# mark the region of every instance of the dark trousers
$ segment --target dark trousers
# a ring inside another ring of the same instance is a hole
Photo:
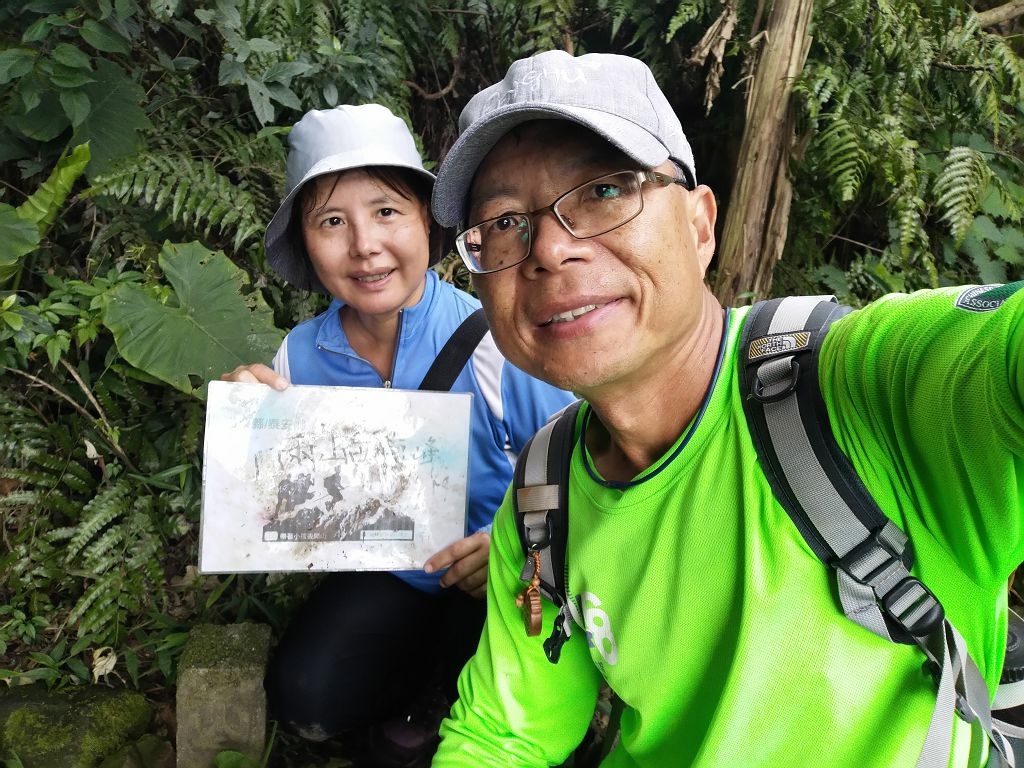
[[[338,732],[406,713],[406,709],[429,685],[441,684],[450,703],[456,699],[456,681],[461,668],[477,648],[485,613],[485,601],[473,598],[454,587],[433,595],[419,591],[388,572],[346,572],[329,574],[314,590],[290,622],[271,659],[265,683],[272,715],[284,724],[325,738]]]

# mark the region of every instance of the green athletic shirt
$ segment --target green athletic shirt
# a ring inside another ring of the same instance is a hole
[[[514,597],[525,587],[519,577],[524,561],[507,495],[494,524],[489,567],[488,616],[481,643],[459,680],[460,698],[445,723],[434,766],[540,766],[564,762],[586,732],[602,676],[625,703],[620,742],[602,765],[719,768],[738,766],[865,768],[915,766],[934,706],[936,687],[920,649],[883,640],[845,617],[834,594],[834,572],[816,557],[774,497],[757,461],[742,409],[735,358],[745,309],[731,310],[724,360],[705,413],[683,451],[649,480],[622,491],[606,488],[586,473],[578,443],[571,460],[568,588],[588,626],[586,635],[576,624],[556,666],[547,660],[542,647],[555,619],[555,608],[545,600],[542,635],[528,638]],[[1024,292],[1020,283],[998,288],[952,288],[889,296],[836,322],[823,345],[819,378],[837,439],[879,505],[909,536],[917,556],[913,571],[932,589],[963,636],[991,691],[997,684],[1005,648],[1008,576],[1024,558],[1024,407]],[[982,732],[957,719],[952,766],[979,766],[987,749]]]

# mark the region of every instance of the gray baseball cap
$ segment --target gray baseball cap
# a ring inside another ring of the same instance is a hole
[[[459,116],[460,135],[439,169],[432,199],[433,215],[442,226],[455,226],[465,221],[467,195],[477,168],[498,141],[514,126],[535,119],[563,119],[578,123],[605,139],[645,168],[654,168],[670,157],[695,179],[693,154],[677,117],[646,64],[637,59],[615,54],[587,54],[577,57],[561,50],[553,50],[513,62],[502,81],[485,89],[472,98]]]
[[[265,245],[268,262],[284,279],[300,288],[322,292],[326,292],[308,263],[308,257],[304,250],[297,252],[288,234],[294,200],[306,182],[322,175],[369,166],[388,166],[407,169],[433,182],[435,176],[425,169],[411,133],[405,122],[381,104],[342,105],[326,110],[310,110],[294,125],[288,137],[289,147],[286,176],[286,193],[266,232]]]

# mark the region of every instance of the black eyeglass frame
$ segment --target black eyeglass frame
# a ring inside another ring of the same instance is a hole
[[[534,231],[533,218],[539,214],[550,211],[559,223],[572,237],[582,240],[600,236],[621,227],[639,216],[644,209],[643,187],[645,183],[655,183],[662,187],[666,187],[672,184],[679,184],[689,191],[694,189],[695,185],[687,169],[678,166],[684,177],[676,177],[656,171],[628,169],[602,174],[594,178],[583,182],[560,195],[550,204],[531,211],[509,211],[497,216],[486,219],[461,229],[455,236],[455,247],[464,265],[471,274],[478,275],[492,274],[518,265],[527,259],[532,251],[534,239]],[[626,173],[633,173],[639,184],[640,205],[637,211],[626,219],[604,230],[583,236],[577,235],[569,224],[557,210],[558,205],[572,194],[589,185],[607,178],[621,175]],[[527,224],[527,233],[529,240],[529,246],[521,259],[496,269],[484,270],[475,268],[470,257],[465,251],[466,246],[465,235],[472,230],[506,217],[523,217]]]

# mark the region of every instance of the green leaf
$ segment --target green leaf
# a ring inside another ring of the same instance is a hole
[[[22,41],[27,43],[38,42],[46,38],[51,27],[59,27],[63,25],[63,21],[59,16],[49,15],[38,20],[28,27],[22,36]]]
[[[71,140],[72,146],[89,142],[92,158],[89,174],[98,174],[108,170],[114,160],[135,153],[140,143],[138,132],[151,127],[151,123],[141,105],[146,102],[145,92],[139,84],[129,78],[120,67],[106,60],[96,60],[96,82],[83,88],[92,105],[91,113],[75,130]]]
[[[991,219],[986,216],[979,216],[974,219],[971,226],[971,230],[980,237],[997,243],[1001,243],[1003,239],[999,228]]]
[[[21,258],[32,251],[39,245],[40,235],[37,227],[33,222],[22,219],[14,208],[0,202],[0,279],[11,276],[3,274],[5,270],[18,264]]]
[[[284,85],[279,83],[271,83],[266,85],[267,90],[272,98],[285,106],[301,111],[302,108],[301,103],[296,95],[291,89]]]
[[[277,62],[268,67],[264,73],[262,78],[265,83],[278,82],[288,85],[293,78],[307,73],[317,68],[312,64],[301,62]]]
[[[990,185],[987,189],[979,204],[980,209],[987,215],[995,217],[1002,217],[1007,215],[1008,210],[1003,201],[1002,195],[996,186]]]
[[[38,106],[23,115],[15,115],[12,120],[13,125],[23,134],[29,138],[44,142],[54,139],[69,127],[70,123],[67,119],[57,96],[51,92],[44,92],[41,96]]]
[[[24,326],[24,319],[18,314],[14,312],[6,312],[0,313],[0,317],[7,326],[16,331],[21,330]]]
[[[36,56],[34,50],[23,48],[10,48],[0,52],[0,85],[21,77],[32,70]]]
[[[90,71],[85,69],[69,68],[59,64],[55,64],[52,68],[50,79],[51,84],[59,89],[68,89],[77,88],[95,82],[95,78],[89,74]]]
[[[1015,227],[1007,226],[1001,229],[1002,239],[1005,243],[1024,252],[1024,231]]]
[[[273,324],[272,313],[257,292],[252,297],[257,305],[251,310],[240,291],[248,278],[220,252],[211,252],[197,243],[183,244],[165,243],[159,257],[159,263],[176,294],[178,307],[166,306],[135,285],[120,284],[110,292],[103,311],[104,323],[113,333],[119,352],[131,365],[187,393],[204,398],[206,381],[241,364],[270,359],[284,335]],[[190,375],[198,379],[198,386],[193,385]]]
[[[83,682],[88,682],[91,677],[88,669],[82,661],[76,658],[69,658],[66,663],[69,669]]]
[[[80,33],[83,40],[98,51],[112,53],[127,54],[130,48],[126,40],[107,25],[93,19],[88,19],[83,23]]]
[[[46,91],[47,87],[42,77],[34,73],[25,77],[18,81],[16,88],[17,92],[20,97],[24,107],[24,111],[28,112],[36,108],[41,102],[43,95]]]
[[[1010,245],[1003,245],[994,250],[994,255],[1001,261],[1006,263],[1018,265],[1024,262],[1024,257],[1018,249]]]
[[[274,109],[270,102],[271,94],[264,84],[251,78],[247,78],[246,83],[251,102],[256,116],[262,125],[272,122],[274,117]]]
[[[49,362],[55,370],[62,354],[68,350],[70,346],[70,337],[66,335],[57,335],[49,339],[45,345],[45,349]]]
[[[54,49],[52,55],[54,60],[71,69],[83,69],[91,71],[92,67],[92,60],[90,56],[82,51],[77,47],[67,43],[59,43]]]
[[[244,66],[233,57],[226,57],[221,60],[218,75],[218,85],[239,84],[245,82],[246,74]]]
[[[80,91],[74,90],[69,90],[60,92],[59,98],[65,114],[73,127],[80,125],[88,115],[90,110],[90,104],[88,96]]]
[[[115,14],[118,19],[122,21],[136,14],[139,10],[137,3],[132,0],[115,0]]]
[[[253,38],[246,41],[250,50],[255,53],[271,53],[276,52],[281,49],[281,44],[262,38]]]
[[[45,182],[18,209],[18,216],[25,221],[35,224],[40,238],[45,235],[48,228],[52,224],[75,182],[82,174],[90,161],[90,147],[86,143],[75,147],[71,153],[60,160]]]

